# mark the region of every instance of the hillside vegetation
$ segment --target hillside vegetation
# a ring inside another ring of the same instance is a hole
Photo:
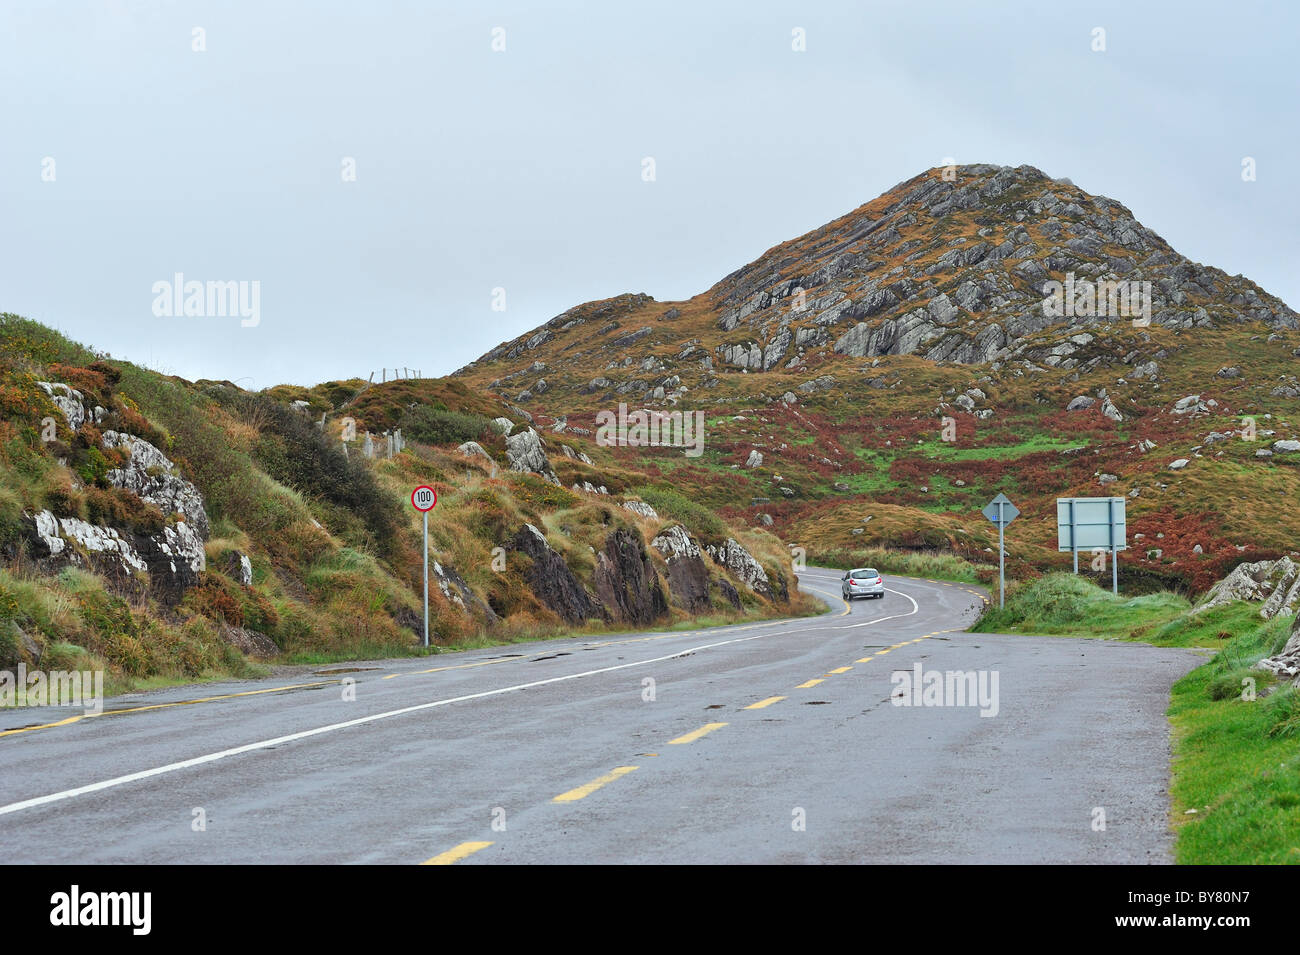
[[[698,412],[705,417],[703,452],[697,458],[672,447],[619,447],[615,460],[666,481],[730,520],[771,527],[815,561],[843,551],[877,549],[956,557],[979,567],[984,582],[996,564],[997,532],[979,510],[1001,491],[1023,512],[1007,533],[1008,576],[1019,579],[1069,567],[1069,556],[1056,552],[1055,497],[1123,496],[1128,508],[1129,549],[1120,556],[1120,587],[1129,594],[1169,590],[1189,596],[1202,591],[1241,561],[1273,558],[1298,548],[1292,502],[1300,496],[1300,384],[1296,376],[1300,315],[1247,279],[1185,259],[1121,204],[1029,167],[965,166],[927,171],[843,217],[768,251],[690,300],[660,303],[642,292],[579,305],[488,352],[455,377],[527,409],[540,422],[594,428],[598,413],[619,407]],[[1043,290],[1069,280],[1148,284],[1143,314],[1049,314]],[[1083,572],[1105,580],[1110,566],[1093,569],[1091,553],[1083,561]]]
[[[250,660],[317,661],[415,652],[422,631],[420,522],[408,499],[413,486],[429,483],[439,495],[431,520],[431,637],[436,647],[672,623],[695,618],[738,619],[814,609],[793,587],[786,548],[767,530],[735,528],[653,476],[616,463],[594,444],[566,435],[571,459],[553,442],[539,442],[545,474],[514,467],[499,418],[517,435],[531,432],[524,416],[456,381],[333,382],[306,389],[287,385],[252,394],[225,382],[188,382],[99,355],[31,321],[6,314],[0,323],[0,667],[108,668],[111,686],[250,671]],[[650,546],[655,537],[680,525],[685,548],[727,545],[727,553],[752,555],[752,566],[682,555]],[[406,448],[389,459],[381,432],[401,427]],[[372,460],[361,453],[369,430],[380,453]],[[691,583],[689,601],[679,597],[677,581]],[[655,502],[634,512],[623,501]],[[468,440],[480,449],[466,454],[456,447]]]

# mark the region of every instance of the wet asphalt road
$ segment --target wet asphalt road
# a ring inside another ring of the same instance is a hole
[[[0,731],[71,719],[63,724],[0,734],[0,849],[9,862],[118,863],[812,863],[1136,863],[1170,861],[1168,696],[1171,683],[1205,659],[1194,652],[1104,641],[964,633],[983,597],[966,585],[890,577],[885,599],[842,602],[837,572],[809,568],[800,585],[826,599],[832,610],[819,617],[682,632],[587,637],[356,665],[357,671],[173,689],[112,699],[101,717],[50,708],[0,713]],[[974,672],[985,698],[906,696],[918,706],[893,705],[897,672],[917,673]]]

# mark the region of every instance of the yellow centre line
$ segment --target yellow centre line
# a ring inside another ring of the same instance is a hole
[[[552,801],[556,803],[572,802],[582,799],[611,782],[638,769],[638,766],[622,766],[588,783],[554,797]]]
[[[717,729],[724,727],[729,724],[723,722],[718,722],[714,723],[709,723],[695,730],[669,741],[669,745],[674,745],[687,744],[695,741]]]
[[[73,716],[63,720],[56,722],[25,727],[8,730],[0,732],[0,737],[21,733],[67,725],[79,721],[89,714],[82,714]]]
[[[748,710],[753,710],[765,708],[775,703],[785,700],[788,697],[782,696],[773,696],[742,708]]]
[[[847,672],[852,669],[852,666],[844,666],[829,671],[829,675],[830,674],[838,675]]]
[[[478,841],[476,842],[465,842],[420,864],[422,865],[451,865],[493,844],[489,841]]]
[[[312,688],[340,684],[340,680],[329,680],[298,684],[191,699],[119,709],[107,710],[97,713],[80,714],[60,721],[0,731],[0,737],[72,724],[86,718],[133,713],[191,705],[249,696],[265,694],[305,688]]]
[[[874,656],[879,656],[884,655],[890,652],[890,649],[884,649],[877,652]]]
[[[819,678],[815,679],[812,679],[802,684],[800,684],[795,688],[810,688],[824,681],[824,679]]]
[[[381,679],[391,679],[402,676],[423,674],[478,667],[519,660],[523,657],[507,657],[503,658],[458,665],[450,665],[426,669],[389,674]]]
[[[869,656],[855,661],[855,663],[862,664],[870,662],[874,657]]]

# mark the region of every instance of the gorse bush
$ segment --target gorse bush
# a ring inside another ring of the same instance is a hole
[[[400,425],[404,438],[428,444],[446,445],[457,444],[476,439],[488,428],[490,421],[486,416],[471,413],[448,410],[429,405],[420,405],[402,418]]]
[[[367,543],[381,553],[387,550],[395,532],[399,504],[382,491],[374,477],[361,460],[350,458],[302,413],[264,396],[239,394],[226,399],[246,420],[257,423],[260,437],[254,448],[254,456],[258,464],[273,478],[307,496],[329,504],[345,515],[355,515],[360,521],[368,538]]]

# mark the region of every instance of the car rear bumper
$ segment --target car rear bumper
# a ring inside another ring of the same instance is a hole
[[[864,587],[857,586],[849,588],[847,592],[850,596],[882,596],[885,590],[883,584]]]

